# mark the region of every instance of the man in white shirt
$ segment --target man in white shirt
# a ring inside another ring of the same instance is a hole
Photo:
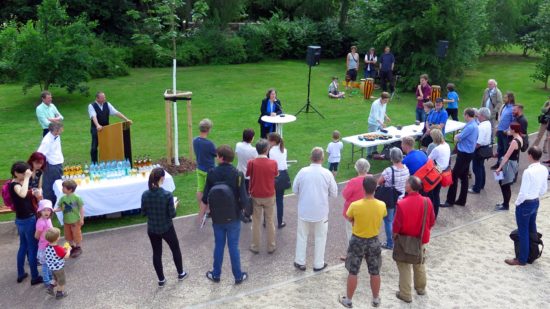
[[[43,91],[41,94],[41,98],[42,102],[36,108],[36,115],[39,122],[43,130],[43,138],[49,131],[48,127],[51,122],[61,122],[63,119],[63,117],[52,102],[52,97],[51,93],[47,91]]]
[[[486,177],[484,163],[487,158],[483,158],[480,154],[484,151],[488,151],[487,148],[491,149],[491,140],[492,130],[490,118],[491,114],[490,109],[483,107],[477,111],[477,118],[479,123],[478,128],[478,137],[476,145],[476,149],[472,163],[472,170],[475,176],[475,182],[472,188],[468,188],[468,193],[477,194],[483,189],[484,189]]]
[[[258,156],[257,150],[251,144],[253,141],[255,134],[254,129],[248,128],[243,130],[242,141],[237,143],[235,149],[236,154],[238,159],[237,170],[243,173],[243,175],[246,175],[247,169],[247,165],[248,161],[257,158]],[[241,216],[241,220],[245,223],[251,222],[250,218],[244,215],[244,212]],[[246,189],[248,192],[249,188],[250,177],[245,176],[245,183]]]
[[[311,162],[310,166],[302,168],[297,174],[293,183],[293,191],[298,197],[298,220],[295,261],[294,266],[300,270],[305,271],[307,240],[310,228],[314,229],[315,246],[314,253],[314,260],[313,271],[320,271],[326,268],[328,264],[324,262],[324,257],[327,234],[328,231],[329,197],[336,197],[338,193],[338,188],[333,176],[330,171],[322,166],[324,155],[323,149],[319,147],[314,147],[311,153]]]
[[[368,119],[368,132],[375,132],[380,129],[385,127],[385,121],[391,121],[391,119],[387,116],[386,111],[387,104],[389,101],[390,95],[386,92],[382,92],[380,98],[376,100],[372,103]],[[367,147],[367,155],[370,156],[376,149],[376,147]]]
[[[506,259],[505,262],[510,265],[526,265],[529,256],[530,246],[530,234],[537,233],[536,222],[536,218],[539,205],[539,198],[543,196],[547,191],[548,187],[547,183],[548,173],[547,168],[540,164],[540,159],[542,155],[541,149],[537,146],[529,147],[527,152],[530,165],[523,171],[521,186],[515,203],[516,207],[516,222],[518,226],[519,242],[519,256],[512,259]]]
[[[53,185],[55,181],[62,178],[64,157],[62,152],[60,135],[63,131],[63,124],[60,122],[51,122],[49,126],[49,132],[44,136],[40,145],[37,151],[45,155],[47,160],[45,169],[43,175],[42,180],[43,198],[51,201],[54,206],[56,203],[56,197],[53,190]]]
[[[92,138],[90,155],[91,153],[91,163],[98,163],[98,137],[97,133],[103,129],[103,126],[109,125],[109,117],[113,115],[123,120],[132,124],[132,121],[125,116],[114,108],[110,103],[106,101],[106,95],[102,92],[97,92],[95,101],[89,104],[88,109],[89,117],[91,121],[91,130],[90,130]]]

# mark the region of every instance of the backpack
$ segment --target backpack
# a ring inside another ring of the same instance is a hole
[[[228,223],[238,218],[236,207],[238,207],[237,202],[234,191],[230,186],[223,182],[219,182],[214,184],[214,186],[210,190],[207,197],[210,210],[211,219],[214,224],[223,224]]]
[[[521,152],[526,152],[528,150],[529,146],[529,136],[525,134],[526,135],[522,135],[522,143],[523,141],[521,148]]]
[[[544,246],[542,239],[542,233],[530,233],[529,254],[527,262],[531,265],[537,258],[541,257]],[[519,234],[517,229],[510,233],[510,238],[514,241],[515,253],[517,259],[519,259]]]
[[[10,193],[9,187],[12,180],[8,180],[3,184],[2,189],[2,198],[4,202],[4,205],[13,211],[15,211],[15,210]]]

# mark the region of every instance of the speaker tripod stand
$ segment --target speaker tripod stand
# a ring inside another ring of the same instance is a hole
[[[311,104],[310,99],[310,95],[311,75],[311,70],[312,66],[310,65],[309,64],[308,84],[307,100],[305,105],[295,114],[297,115],[301,113],[301,112],[310,113],[317,113],[321,118],[325,119],[325,117]],[[313,111],[310,111],[310,107],[311,109]]]

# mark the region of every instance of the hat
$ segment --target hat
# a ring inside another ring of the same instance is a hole
[[[436,98],[436,103],[442,103],[443,101],[444,100],[440,97],[438,98]]]
[[[52,202],[50,200],[44,199],[39,201],[38,206],[37,212],[40,212],[45,209],[49,209],[53,211]]]

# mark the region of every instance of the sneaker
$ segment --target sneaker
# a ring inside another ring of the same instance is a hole
[[[31,280],[31,285],[35,285],[40,284],[44,282],[43,279],[43,277],[41,276],[39,276]]]
[[[63,291],[57,291],[56,295],[55,293],[55,298],[58,299],[60,299],[66,297],[68,295],[67,292]]]
[[[396,297],[406,303],[411,303],[412,301],[412,299],[407,299],[402,296],[401,295],[399,291],[396,292]]]
[[[373,298],[372,303],[371,303],[373,307],[379,307],[381,303],[381,301],[380,297],[375,297],[377,298]]]
[[[347,308],[353,308],[352,301],[345,296],[339,296],[338,298],[338,302],[343,306]]]
[[[164,287],[166,283],[166,279],[165,279],[161,281],[159,280],[158,282],[158,286],[159,288],[163,288]]]
[[[206,277],[211,281],[217,283],[221,282],[220,281],[220,278],[215,278],[213,275],[212,271],[207,271],[206,273]]]
[[[387,243],[384,243],[380,246],[384,249],[391,250],[393,250],[393,246],[389,246]]]
[[[185,271],[180,274],[178,274],[178,279],[179,281],[183,281],[186,277],[187,279],[188,273],[186,273]]]
[[[55,295],[54,290],[54,286],[50,284],[47,288],[46,290],[47,294],[54,296]]]
[[[70,257],[72,258],[76,258],[81,255],[83,251],[82,251],[81,247],[74,247],[71,251]]]
[[[474,194],[478,194],[481,192],[478,192],[471,188],[469,188],[468,191],[468,193]]]
[[[240,284],[248,279],[248,275],[247,272],[242,272],[242,274],[241,279],[237,280],[235,280],[235,284]]]
[[[421,296],[426,295],[426,290],[424,289],[418,289],[417,288],[416,293]]]

